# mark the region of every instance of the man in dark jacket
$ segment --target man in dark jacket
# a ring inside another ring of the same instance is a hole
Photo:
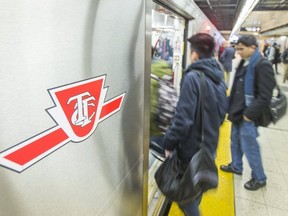
[[[243,186],[248,190],[256,190],[266,185],[266,180],[267,178],[264,172],[259,148],[259,144],[257,140],[258,134],[257,128],[260,117],[269,105],[275,85],[275,79],[273,69],[271,63],[262,57],[257,47],[257,41],[255,37],[251,35],[244,35],[238,39],[236,50],[242,58],[242,59],[237,68],[229,100],[228,113],[228,119],[232,122],[231,141],[231,150],[232,160],[231,164],[219,166],[221,170],[241,175],[242,174],[243,166],[242,157],[245,155],[252,170],[251,179]]]
[[[283,53],[281,57],[283,62],[284,70],[283,83],[287,82],[285,81],[288,80],[288,48],[286,48],[286,49]]]
[[[190,56],[192,64],[188,68],[182,80],[179,100],[177,104],[175,115],[172,126],[170,128],[166,133],[163,143],[165,148],[166,156],[170,155],[170,151],[177,150],[180,159],[187,165],[199,148],[201,141],[201,128],[200,99],[202,95],[201,86],[200,71],[204,73],[205,77],[205,92],[204,99],[205,103],[204,120],[204,129],[205,133],[204,138],[204,144],[211,154],[215,156],[218,142],[219,132],[219,128],[224,120],[226,112],[227,103],[226,99],[226,86],[224,82],[223,72],[218,62],[212,57],[215,45],[213,37],[204,33],[199,33],[188,39],[191,45],[191,52]],[[198,206],[201,201],[202,195],[192,202],[180,206],[186,215],[198,216],[199,214]]]
[[[227,86],[229,86],[230,76],[230,74],[232,70],[232,60],[233,60],[235,55],[235,51],[234,47],[230,46],[230,45],[227,41],[227,46],[222,53],[219,60],[220,62],[223,66],[225,70],[226,74],[226,76],[225,81]]]

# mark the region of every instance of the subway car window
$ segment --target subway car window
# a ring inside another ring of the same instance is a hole
[[[155,4],[155,6],[152,12],[152,46],[154,50],[154,56],[152,57],[165,60],[171,68],[173,72],[173,83],[177,90],[179,89],[179,85],[182,74],[182,59],[184,43],[183,39],[184,37],[185,20],[181,17],[172,12],[165,8],[159,5]]]

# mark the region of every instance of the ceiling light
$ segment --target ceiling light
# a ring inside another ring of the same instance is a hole
[[[244,6],[243,7],[231,32],[230,37],[231,38],[240,28],[242,24],[250,13],[254,8],[259,1],[260,0],[245,0]]]

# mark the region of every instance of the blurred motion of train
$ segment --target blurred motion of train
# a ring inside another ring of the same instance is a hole
[[[189,64],[189,49],[186,42],[187,37],[198,32],[204,32],[214,36],[216,45],[215,56],[224,39],[222,35],[193,1],[135,0],[111,0],[53,1],[40,0],[36,1],[23,0],[17,3],[7,0],[1,0],[0,5],[0,69],[1,73],[0,86],[0,120],[0,183],[1,187],[0,206],[0,215],[7,216],[65,216],[120,215],[127,216],[160,214],[164,210],[167,203],[157,190],[153,176],[160,162],[152,157],[149,153],[149,97],[151,65],[151,46],[157,50],[158,57],[167,61],[173,70],[173,84],[178,91],[183,69]]]

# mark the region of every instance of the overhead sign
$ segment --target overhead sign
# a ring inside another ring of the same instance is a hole
[[[122,105],[123,100],[126,93],[123,93],[109,100],[104,101],[109,87],[104,87],[106,75],[101,76],[54,88],[48,90],[51,97],[54,102],[55,106],[46,110],[57,124],[57,125],[6,150],[0,153],[0,165],[15,171],[21,172],[69,142],[81,142],[89,137],[95,131],[98,124],[120,110]]]

